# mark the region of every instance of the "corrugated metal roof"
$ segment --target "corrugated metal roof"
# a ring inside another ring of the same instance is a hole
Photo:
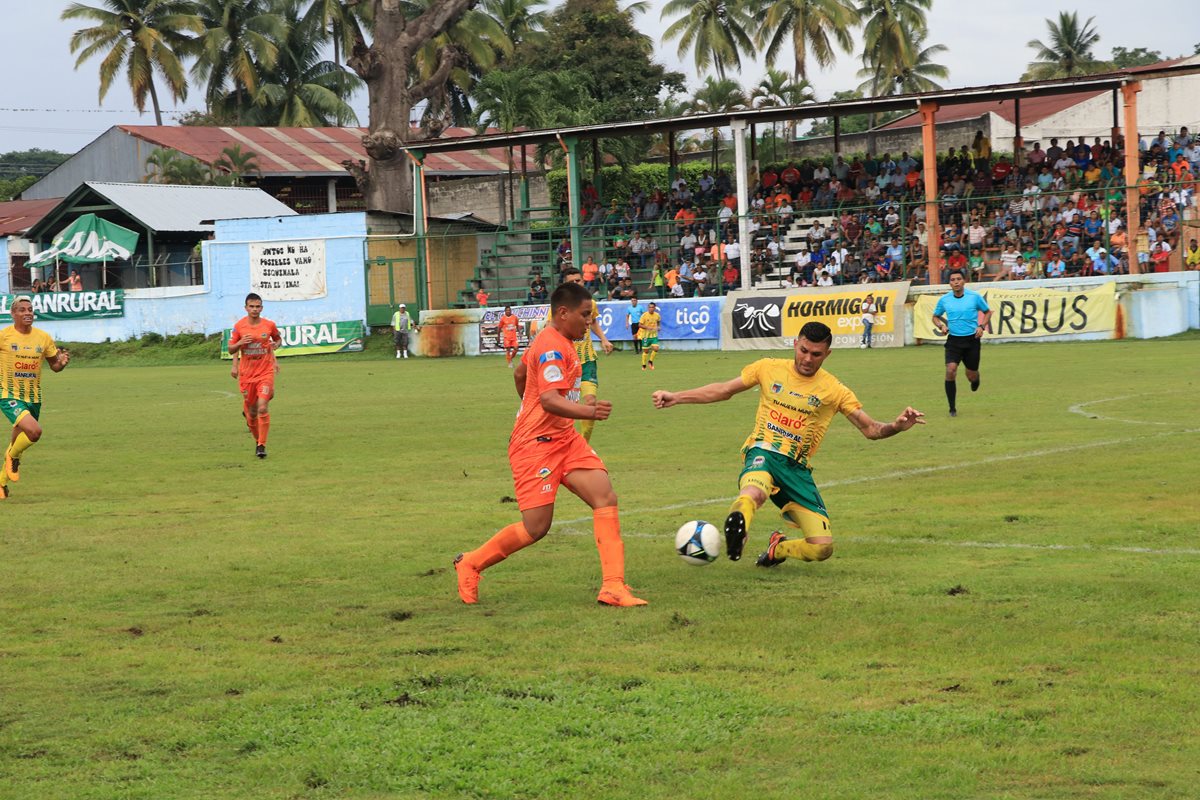
[[[203,220],[291,216],[298,213],[258,188],[168,185],[144,183],[121,183],[87,182],[86,186],[112,203],[150,229],[157,232],[201,232],[214,230],[213,224],[202,224]]]
[[[1104,91],[1091,91],[1040,97],[1022,98],[1020,103],[1021,121],[1022,126],[1033,124],[1087,100],[1108,93]],[[962,121],[978,118],[989,112],[995,113],[1009,122],[1016,124],[1014,100],[984,101],[939,107],[935,120],[940,123]],[[918,112],[893,121],[881,127],[880,130],[892,130],[921,126],[921,118]]]
[[[368,132],[366,128],[279,128],[257,127],[153,126],[119,125],[120,130],[158,146],[170,148],[210,164],[220,158],[223,150],[236,144],[245,152],[254,152],[259,168],[265,176],[296,175],[318,175],[341,176],[348,174],[342,164],[344,160],[358,161],[368,159],[360,139]],[[431,155],[426,160],[427,174],[440,176],[489,175],[508,171],[505,148],[496,148]],[[474,137],[475,131],[462,128],[447,128],[442,138]],[[530,147],[527,158],[531,165],[537,163],[535,148]],[[520,152],[518,148],[514,153],[514,164],[520,165]]]
[[[0,203],[0,236],[22,235],[27,231],[61,202],[61,198],[53,199],[27,200],[19,200]]]

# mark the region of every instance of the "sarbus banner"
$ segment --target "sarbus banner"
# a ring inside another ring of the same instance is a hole
[[[723,350],[777,349],[792,346],[803,324],[814,321],[826,324],[833,333],[835,347],[858,346],[863,332],[862,303],[870,294],[876,306],[873,340],[873,347],[901,347],[904,342],[904,327],[901,315],[910,285],[908,281],[884,284],[818,287],[776,292],[755,290],[731,293],[726,300],[721,335]]]
[[[279,357],[325,353],[346,352],[361,352],[364,348],[364,327],[362,321],[340,321],[284,326],[279,326],[282,339],[282,344],[275,354]],[[232,334],[232,329],[225,329],[222,336],[221,358],[226,359],[231,358],[228,349],[229,340]]]
[[[1065,291],[1042,287],[1023,289],[994,287],[978,290],[984,297],[993,313],[984,339],[1030,338],[1111,331],[1116,328],[1116,283],[1110,282],[1101,286],[1085,290]],[[921,295],[914,305],[913,334],[916,339],[941,340],[933,326],[932,315],[939,297],[930,295]]]
[[[11,310],[14,299],[19,296],[26,296],[31,299],[36,321],[50,321],[120,317],[124,316],[124,289],[111,289],[109,290],[73,292],[41,293],[26,295],[0,295],[0,314],[8,315]]]

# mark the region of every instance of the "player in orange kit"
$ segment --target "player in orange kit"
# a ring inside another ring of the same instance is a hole
[[[498,326],[501,336],[501,344],[505,351],[508,367],[512,368],[514,359],[517,355],[519,346],[518,341],[519,318],[513,314],[511,306],[505,306],[504,315],[498,320]]]
[[[454,561],[460,598],[467,604],[477,603],[480,572],[545,536],[551,526],[557,489],[561,483],[593,509],[594,532],[601,563],[602,585],[597,600],[601,604],[627,607],[647,604],[632,594],[624,579],[624,550],[619,527],[617,499],[604,463],[573,425],[573,419],[608,419],[612,403],[603,400],[590,405],[578,402],[582,368],[573,343],[587,334],[593,310],[591,294],[581,284],[563,283],[551,296],[551,320],[526,350],[514,372],[517,392],[522,401],[508,447],[521,521],[507,526],[476,550],[459,554]]]
[[[261,316],[263,305],[261,297],[251,292],[245,299],[246,316],[234,324],[228,349],[231,355],[241,358],[238,367],[239,388],[244,399],[243,412],[250,431],[256,441],[255,455],[261,459],[267,458],[266,443],[270,424],[269,401],[274,397],[275,359],[274,350],[282,343],[282,337],[275,323]]]

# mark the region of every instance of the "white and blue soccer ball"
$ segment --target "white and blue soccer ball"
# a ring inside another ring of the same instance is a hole
[[[702,566],[712,563],[720,556],[721,537],[717,527],[705,521],[697,520],[688,522],[679,528],[675,538],[675,550],[686,563],[697,566]]]

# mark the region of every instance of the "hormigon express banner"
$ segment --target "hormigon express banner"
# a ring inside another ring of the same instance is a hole
[[[726,325],[722,326],[722,349],[769,349],[791,347],[803,326],[814,321],[823,323],[831,329],[835,346],[858,346],[863,332],[862,306],[869,294],[876,305],[873,347],[901,347],[904,341],[903,310],[910,284],[905,282],[878,285],[860,285],[836,287],[816,287],[777,293],[759,290],[733,293],[728,297],[724,311]]]

